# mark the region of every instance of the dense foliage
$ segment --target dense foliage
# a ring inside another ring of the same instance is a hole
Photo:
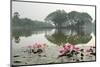
[[[32,20],[28,18],[19,18],[19,14],[16,12],[15,11],[14,16],[12,19],[12,25],[13,27],[17,27],[21,28],[19,27],[23,28],[21,27],[28,28],[34,28],[37,27],[35,28],[40,27],[52,27],[54,26],[50,23],[42,22],[43,21]]]
[[[44,21],[34,20],[32,20],[28,18],[22,18],[18,17],[20,16],[18,12],[15,12],[13,17],[12,20],[12,26],[17,27],[22,27],[27,28],[27,27],[31,28],[35,28],[36,26],[36,28],[47,27],[51,28],[54,27],[59,28],[64,27],[79,28],[80,28],[86,25],[91,25],[93,21],[92,22],[92,18],[88,13],[82,12],[72,11],[68,13],[67,13],[63,10],[57,10],[53,12],[49,14],[48,14],[44,20],[46,21],[42,22]]]

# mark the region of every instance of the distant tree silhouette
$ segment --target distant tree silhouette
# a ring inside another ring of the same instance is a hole
[[[74,21],[69,23],[74,24],[77,26],[81,26],[85,24],[85,23],[89,23],[92,22],[92,17],[87,13],[83,13],[75,11],[72,11],[68,13],[68,20],[70,20]]]
[[[54,26],[50,23],[42,22],[43,21],[32,20],[28,18],[22,18],[18,17],[20,16],[18,12],[15,12],[13,17],[12,18],[12,26],[14,27],[18,27],[29,28],[38,27],[36,28],[43,27],[52,27]]]
[[[66,22],[67,18],[67,13],[63,10],[57,10],[53,12],[48,15],[45,19],[46,21],[50,21],[54,23],[56,27],[60,28],[63,23]]]
[[[15,22],[19,22],[20,18],[19,20],[19,16],[20,16],[18,12],[16,12],[14,13],[13,22],[17,23]]]

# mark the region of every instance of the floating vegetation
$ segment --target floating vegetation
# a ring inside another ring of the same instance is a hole
[[[73,57],[75,55],[79,54],[79,50],[81,50],[77,47],[74,47],[76,46],[68,43],[67,44],[66,43],[60,51],[58,51],[62,54],[58,56],[60,57],[65,56],[69,57]]]
[[[90,54],[95,56],[97,54],[95,53],[90,53]]]
[[[59,61],[64,62],[75,62],[86,61],[86,58],[88,58],[88,60],[92,60],[96,59],[94,58],[96,54],[95,52],[95,48],[92,46],[88,46],[88,48],[78,46],[68,43],[67,43],[62,46],[60,46],[60,50],[58,51],[59,55],[58,53],[56,57],[55,56],[53,61],[51,58],[50,61],[46,60],[45,63],[51,64],[61,62]],[[42,48],[43,46],[43,44],[35,44],[33,45],[27,46],[27,50],[26,47],[24,51],[27,53],[23,53],[28,55],[22,55],[24,56],[20,55],[21,54],[17,55],[16,54],[12,57],[17,58],[15,57],[20,57],[20,58],[16,59],[18,60],[19,59],[19,60],[23,60],[23,59],[28,61],[23,63],[26,64],[28,64],[36,62],[32,60],[34,60],[34,58],[39,60],[40,62],[38,63],[42,63],[41,59],[42,60],[49,59],[49,57],[45,51],[44,52],[44,48]],[[14,63],[16,64],[21,63],[19,64],[24,64],[20,61],[16,61],[16,60],[15,58]],[[56,60],[57,58],[57,61],[54,60]],[[20,56],[23,56],[21,57]]]
[[[81,56],[84,56],[83,52],[82,54],[81,52]]]
[[[22,57],[25,58],[27,57]]]
[[[77,59],[76,58],[76,62],[79,62],[81,60]]]
[[[94,46],[87,46],[90,48],[82,48],[77,46],[77,48],[75,45],[67,43],[68,44],[66,44],[61,48],[63,49],[60,49],[59,53],[61,54],[57,56],[59,57],[57,58],[61,58],[64,57],[62,58],[66,57],[70,59],[72,63],[73,62],[75,62],[73,61],[78,62],[86,60],[85,59],[85,57],[94,57],[96,55]],[[93,60],[91,58],[88,60]]]
[[[14,63],[21,63],[21,61],[14,61]]]
[[[38,54],[39,52],[39,54],[43,52],[43,50],[42,49],[38,49],[37,52]]]
[[[80,49],[81,52],[84,52],[84,49]]]
[[[16,56],[12,56],[15,57],[20,57],[20,55],[14,55]]]
[[[83,57],[81,57],[81,60],[83,60]]]
[[[54,62],[49,62],[49,64],[52,64],[56,62]]]

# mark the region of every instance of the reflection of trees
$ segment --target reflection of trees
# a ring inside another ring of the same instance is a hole
[[[18,29],[13,29],[12,32],[12,36],[15,40],[16,43],[19,43],[20,41],[20,37],[28,37],[32,35],[33,34],[40,34],[46,32],[51,31],[51,29],[24,29],[20,28]]]
[[[18,43],[20,42],[20,37],[19,36],[15,36],[15,42]]]
[[[33,31],[28,30],[24,30],[18,29],[20,30],[13,30],[12,33],[12,37],[14,38],[16,43],[19,43],[20,41],[20,37],[26,37],[31,36],[32,32]]]
[[[69,43],[74,44],[86,43],[89,42],[92,37],[87,35],[82,36],[80,35],[77,35],[73,36],[69,36],[69,38],[67,40]]]
[[[71,44],[81,44],[81,43],[86,43],[89,42],[92,37],[90,34],[90,33],[86,33],[84,30],[81,29],[81,30],[79,29],[76,30],[74,29],[74,30],[71,29],[71,30],[68,31],[67,28],[66,31],[65,30],[63,31],[63,29],[59,31],[56,30],[52,35],[47,34],[47,35],[44,36],[47,38],[47,40],[49,40],[51,42],[57,44],[58,45],[64,44],[68,42],[68,43],[71,43]],[[66,34],[70,32],[70,34]],[[70,31],[72,31],[71,33]],[[66,31],[67,31],[67,32]]]
[[[58,44],[58,45],[63,44],[67,42],[66,39],[67,39],[66,35],[65,35],[61,32],[59,31],[54,32],[51,36],[47,35],[45,35],[48,40],[53,43]]]

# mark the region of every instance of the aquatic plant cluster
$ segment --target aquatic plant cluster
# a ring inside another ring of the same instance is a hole
[[[38,53],[39,54],[43,52],[45,47],[46,47],[46,44],[45,43],[39,44],[41,43],[34,43],[34,44],[27,46],[28,50],[28,53],[32,53],[37,54]]]
[[[60,47],[59,45],[60,48],[58,48],[59,52],[58,50],[59,55],[58,53],[57,57],[55,57],[55,60],[60,60],[62,62],[73,62],[86,61],[87,59],[85,58],[90,58],[91,62],[93,60],[95,60],[96,53],[95,52],[95,46],[88,46],[88,48],[84,48],[83,46],[83,48],[78,46],[74,44],[66,43],[66,44]],[[34,44],[26,46],[26,48],[24,52],[24,54],[25,54],[23,58],[26,59],[31,60],[29,61],[34,60],[34,58],[35,54],[38,58],[43,58],[48,59],[48,54],[47,56],[46,52],[45,48],[46,50],[48,46],[46,45],[48,44],[42,43],[34,43]],[[12,61],[16,64],[19,64],[20,62],[20,64],[24,62],[25,61],[19,60],[14,60],[16,61]],[[21,58],[23,56],[19,54],[17,54],[13,56],[15,59],[17,58]],[[25,63],[26,64],[28,64],[27,60]],[[26,53],[28,53],[28,56],[26,56]],[[55,63],[54,61],[53,63]]]
[[[81,56],[84,56],[84,52],[86,52],[86,53],[91,55],[95,55],[95,46],[89,46],[89,48],[88,49],[82,48],[79,47],[69,43],[66,43],[63,47],[59,49],[59,53],[60,53],[58,57],[64,57],[62,56],[72,57],[76,55],[77,56],[79,54],[81,54]],[[44,52],[46,47],[48,46],[44,43],[34,43],[34,44],[27,46],[28,50],[28,53],[40,54]],[[82,54],[82,52],[83,52],[83,53]]]
[[[60,57],[64,56],[73,57],[71,56],[75,55],[79,54],[80,48],[78,47],[74,47],[76,46],[68,43],[64,45],[63,48],[61,48],[59,52],[60,52],[59,58]]]
[[[60,55],[59,54],[58,58],[64,57],[73,58],[75,59],[73,60],[80,61],[79,59],[81,59],[82,62],[83,58],[87,56],[88,57],[93,57],[94,56],[95,58],[96,55],[95,50],[95,46],[90,46],[87,48],[82,48],[77,46],[77,47],[74,45],[68,43],[64,45],[59,51]],[[77,56],[76,57],[76,58],[73,57]]]

